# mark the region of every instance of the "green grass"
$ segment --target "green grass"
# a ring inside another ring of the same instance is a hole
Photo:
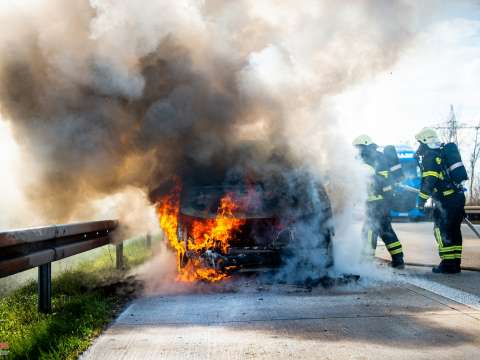
[[[31,282],[0,299],[0,342],[7,342],[9,346],[9,356],[0,358],[19,359],[74,359],[89,346],[93,338],[99,335],[102,330],[112,319],[128,298],[127,294],[117,290],[126,285],[124,279],[127,269],[141,263],[151,254],[151,250],[145,248],[143,237],[127,243],[124,248],[126,270],[121,271],[115,270],[113,261],[115,256],[114,250],[106,250],[94,260],[81,263],[73,269],[58,275],[52,280],[52,314],[42,314],[37,312],[37,282]]]

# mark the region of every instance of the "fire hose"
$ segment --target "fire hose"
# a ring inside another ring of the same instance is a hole
[[[466,218],[464,218],[463,221],[474,233],[480,240],[480,234],[470,220]],[[420,190],[411,186],[403,184],[397,184],[399,187],[411,192],[417,193],[417,195],[420,191]]]

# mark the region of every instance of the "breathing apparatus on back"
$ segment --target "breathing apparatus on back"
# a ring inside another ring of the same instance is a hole
[[[444,144],[441,142],[436,131],[431,128],[424,128],[414,137],[420,142],[420,146],[415,155],[421,167],[422,157],[429,151],[438,152],[442,160],[441,162],[444,171],[450,181],[459,189],[463,188],[463,182],[468,180],[468,175],[465,167],[462,161],[458,146],[452,142]]]

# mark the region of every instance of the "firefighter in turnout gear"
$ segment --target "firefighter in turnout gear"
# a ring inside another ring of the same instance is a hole
[[[444,147],[435,130],[430,128],[423,128],[415,137],[420,144],[417,153],[417,160],[421,169],[422,181],[418,201],[418,208],[423,209],[426,201],[431,197],[434,203],[433,217],[434,221],[434,235],[436,239],[441,260],[440,264],[431,270],[435,273],[457,273],[461,271],[462,240],[461,225],[465,215],[465,196],[461,185],[455,183],[449,175],[449,171],[459,163],[447,168]]]
[[[404,268],[404,263],[402,246],[398,238],[391,225],[390,210],[388,204],[388,199],[393,190],[392,183],[389,178],[389,171],[386,159],[383,154],[377,150],[377,145],[373,143],[372,139],[366,135],[361,135],[354,140],[353,145],[356,146],[362,159],[371,175],[368,191],[367,204],[367,219],[362,230],[363,237],[374,255],[377,243],[377,238],[380,237],[383,241],[392,258],[391,266],[395,268]]]

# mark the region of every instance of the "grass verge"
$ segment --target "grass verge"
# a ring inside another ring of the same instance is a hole
[[[128,269],[145,261],[151,254],[151,250],[145,247],[144,238],[130,240],[124,247],[126,270],[115,270],[113,261],[114,251],[107,249],[93,260],[81,263],[74,268],[55,277],[52,282],[52,314],[40,314],[37,310],[37,282],[31,282],[0,299],[0,344],[5,348],[8,343],[8,355],[0,358],[13,359],[76,359],[80,353],[87,349],[91,342],[113,318],[127,300],[131,298],[141,285],[132,277],[125,277]]]

